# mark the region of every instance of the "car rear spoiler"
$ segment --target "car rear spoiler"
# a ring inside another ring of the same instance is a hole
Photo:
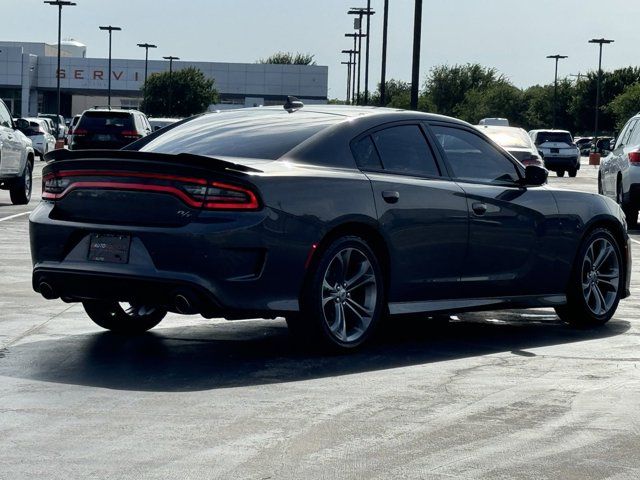
[[[263,173],[259,169],[217,158],[186,153],[175,154],[171,154],[152,152],[144,152],[132,150],[78,150],[56,149],[46,154],[44,158],[47,162],[51,162],[69,160],[109,160],[116,159],[157,162],[178,163],[216,170],[226,170],[247,173]]]

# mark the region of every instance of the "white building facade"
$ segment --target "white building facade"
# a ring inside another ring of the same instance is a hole
[[[215,79],[215,88],[219,91],[220,104],[212,105],[211,109],[280,104],[290,95],[296,96],[306,103],[326,103],[328,90],[328,67],[321,66],[173,61],[173,71],[192,66],[201,70],[207,78]],[[108,59],[86,57],[86,47],[79,42],[68,41],[62,42],[60,76],[62,114],[69,117],[96,105],[106,105],[108,80],[111,75],[111,106],[137,107],[140,101],[145,72],[145,61],[138,59],[132,60],[112,59],[111,72],[108,71]],[[0,96],[12,110],[14,116],[31,116],[39,113],[54,113],[57,108],[56,84],[57,46],[43,43],[13,42],[0,42]],[[169,70],[169,61],[148,60],[148,75]]]

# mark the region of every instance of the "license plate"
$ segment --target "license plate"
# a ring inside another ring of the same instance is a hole
[[[102,234],[92,234],[90,238],[90,244],[88,258],[91,261],[106,263],[116,263],[121,264],[128,263],[130,243],[130,236],[126,235]]]
[[[111,135],[105,134],[100,134],[96,135],[96,140],[99,141],[111,141],[112,137]]]
[[[552,153],[557,154],[559,153],[559,149],[557,148],[551,148],[550,151]]]

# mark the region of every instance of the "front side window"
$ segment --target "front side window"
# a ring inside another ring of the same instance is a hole
[[[518,181],[520,177],[514,164],[500,152],[480,136],[462,129],[442,126],[431,126],[432,130],[443,149],[446,155],[454,177],[460,180],[487,183],[504,184],[511,184]]]
[[[383,168],[391,172],[409,175],[430,176],[441,176],[434,157],[421,129],[418,125],[400,125],[375,132],[371,135],[381,159]]]

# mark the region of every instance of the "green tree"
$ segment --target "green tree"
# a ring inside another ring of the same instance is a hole
[[[370,100],[371,104],[374,105],[395,108],[402,108],[406,109],[410,108],[411,83],[393,79],[385,82],[385,104],[381,105],[381,99],[380,90],[381,84],[378,84],[377,90],[371,95]]]
[[[450,66],[444,65],[434,67],[430,72],[426,80],[422,96],[426,97],[421,102],[424,107],[428,106],[432,112],[455,117],[458,106],[463,103],[468,92],[472,90],[482,91],[492,85],[499,83],[507,83],[506,79],[493,68],[484,67],[478,64],[467,64]]]
[[[206,111],[209,105],[217,101],[218,93],[214,86],[214,80],[206,78],[202,71],[194,67],[189,67],[171,73],[167,72],[155,73],[149,76],[142,89],[143,97],[141,109],[150,116],[171,116],[186,117]]]
[[[276,64],[299,65],[316,65],[314,59],[315,55],[312,54],[284,52],[278,52],[264,59],[260,59],[255,63],[266,64]]]
[[[522,126],[527,129],[548,128],[553,125],[554,84],[542,85],[538,85],[527,88],[523,93],[523,103],[525,110],[523,111]],[[558,81],[556,116],[556,127],[560,129],[564,129],[575,132],[576,126],[575,117],[570,113],[570,108],[574,100],[575,88],[572,82],[567,79],[562,79]]]
[[[628,87],[619,95],[606,107],[606,111],[613,116],[615,123],[615,130],[620,131],[629,118],[637,114],[640,110],[640,83],[637,83]]]
[[[476,125],[480,119],[488,117],[503,117],[509,119],[510,123],[514,125],[522,125],[523,121],[523,117],[522,113],[524,109],[523,95],[521,90],[505,81],[499,81],[492,84],[472,89],[466,92],[463,101],[454,107],[455,116]]]

